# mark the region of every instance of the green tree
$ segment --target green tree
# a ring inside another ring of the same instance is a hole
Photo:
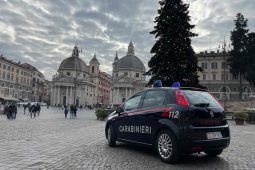
[[[171,86],[172,83],[178,81],[180,82],[182,86],[187,86],[200,87],[197,73],[202,70],[198,65],[198,61],[196,57],[193,49],[191,46],[191,37],[198,36],[190,31],[196,26],[190,24],[189,7],[190,5],[184,4],[182,0],[159,0],[160,8],[158,11],[158,15],[155,19],[155,23],[154,30],[150,33],[155,35],[156,42],[155,43],[151,50],[151,52],[153,55],[148,64],[150,68],[146,74],[152,76],[148,84],[152,84],[155,80],[160,79],[165,86]]]
[[[247,62],[250,63],[246,65],[247,67],[247,72],[245,76],[246,80],[250,82],[249,83],[253,86],[255,86],[255,33],[250,33],[248,34],[247,47]]]
[[[239,77],[239,96],[240,100],[242,100],[243,82],[243,78],[247,70],[246,63],[247,65],[247,35],[249,30],[247,28],[247,24],[248,20],[240,13],[239,12],[236,16],[236,20],[234,20],[235,26],[235,27],[233,31],[231,31],[231,37],[230,37],[233,48],[230,53],[230,57],[228,61],[230,63],[231,69],[231,73]]]

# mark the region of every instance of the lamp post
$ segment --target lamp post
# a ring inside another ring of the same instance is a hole
[[[219,48],[222,48],[223,52],[224,67],[223,68],[223,82],[224,80],[223,84],[224,83],[223,93],[224,99],[223,97],[224,105],[224,110],[227,111],[226,104],[227,104],[226,95],[227,95],[226,92],[226,69],[227,65],[226,60],[226,48],[227,44],[226,43],[225,38],[224,36],[224,41],[220,41],[222,44],[219,45]]]

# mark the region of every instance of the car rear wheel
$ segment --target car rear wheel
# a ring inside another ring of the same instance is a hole
[[[215,157],[221,154],[223,150],[224,149],[219,149],[219,150],[205,151],[204,151],[207,155],[211,157]]]
[[[110,125],[107,131],[107,134],[108,144],[110,147],[114,147],[116,144],[116,139],[114,134],[113,127]]]
[[[179,159],[179,153],[177,143],[177,141],[173,134],[169,131],[167,130],[163,130],[161,131],[160,131],[157,137],[155,144],[158,154],[163,162],[172,163],[176,163]]]

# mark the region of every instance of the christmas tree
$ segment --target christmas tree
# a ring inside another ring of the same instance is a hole
[[[150,75],[151,77],[149,84],[153,84],[154,80],[161,80],[164,86],[171,86],[172,83],[177,81],[181,83],[181,86],[192,87],[200,87],[197,72],[203,70],[198,66],[198,62],[193,49],[191,46],[191,37],[198,36],[190,31],[196,26],[190,24],[189,7],[190,5],[184,4],[182,0],[159,0],[160,8],[158,11],[159,16],[155,17],[155,23],[154,30],[150,33],[155,35],[156,42],[155,43],[151,50],[151,52],[153,55],[148,64],[150,68],[146,75]]]

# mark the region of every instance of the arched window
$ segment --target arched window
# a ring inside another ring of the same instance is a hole
[[[94,66],[92,66],[92,73],[94,73]]]

